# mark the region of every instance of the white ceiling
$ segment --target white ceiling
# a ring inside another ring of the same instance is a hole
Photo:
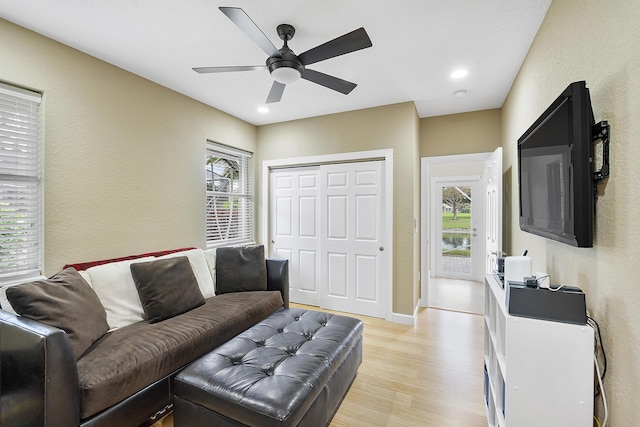
[[[329,0],[58,0],[57,0],[0,0],[0,17],[56,40],[256,125],[260,125],[377,106],[413,101],[421,118],[501,107],[522,62],[552,0]],[[286,86],[281,102],[269,105],[269,113],[259,113],[256,108],[264,104],[273,81],[267,70],[218,74],[197,74],[191,68],[205,66],[264,65],[267,56],[219,10],[219,6],[241,7],[278,48],[283,46],[275,31],[277,24],[288,23],[297,29],[289,47],[297,54],[363,26],[372,40],[373,47],[314,64],[308,67],[359,84],[350,95],[344,95],[305,80]],[[468,76],[457,81],[449,75],[457,68],[469,69]],[[467,90],[465,97],[452,96],[457,90]]]

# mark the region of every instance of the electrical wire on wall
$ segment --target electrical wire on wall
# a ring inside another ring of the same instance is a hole
[[[587,322],[596,332],[594,340],[594,361],[597,378],[597,386],[594,397],[595,400],[600,396],[602,400],[604,416],[602,424],[595,415],[594,419],[598,427],[606,427],[608,419],[608,407],[603,383],[607,369],[607,360],[599,324],[591,317],[587,315]],[[602,372],[600,369],[599,352],[602,359]]]

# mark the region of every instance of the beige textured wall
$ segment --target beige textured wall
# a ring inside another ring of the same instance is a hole
[[[465,154],[485,152],[492,152],[501,145],[501,109],[491,109],[474,112],[440,116],[420,119],[420,156],[424,157]]]
[[[417,133],[418,119],[412,102],[392,105],[258,127],[258,145],[257,158],[260,169],[262,161],[269,160],[383,149],[394,149],[394,234],[393,309],[395,313],[412,315],[417,303],[418,288],[417,279],[417,271],[419,267],[419,235],[413,232],[413,218],[419,218],[419,165]],[[257,182],[256,188],[261,188],[261,183]]]
[[[528,247],[536,271],[545,270],[550,273],[554,282],[580,286],[586,291],[589,314],[600,323],[609,362],[605,386],[609,403],[609,426],[640,426],[640,413],[635,402],[640,388],[640,290],[637,267],[640,256],[640,228],[633,223],[640,211],[640,158],[638,149],[640,137],[640,2],[636,0],[563,0],[553,2],[503,107],[503,138],[505,167],[513,169],[512,184],[513,202],[511,206],[511,243],[516,252]],[[570,82],[586,79],[591,95],[596,121],[607,119],[611,126],[611,175],[597,204],[594,248],[589,249],[573,247],[522,232],[518,229],[516,140]],[[603,412],[600,408],[599,416],[602,421]]]
[[[0,80],[43,92],[44,118],[45,242],[45,274],[52,274],[67,263],[184,246],[205,246],[203,201],[205,196],[203,160],[206,140],[211,139],[252,151],[256,148],[256,128],[226,114],[32,32],[0,19]]]

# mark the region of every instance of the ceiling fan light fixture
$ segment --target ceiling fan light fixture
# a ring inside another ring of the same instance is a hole
[[[271,71],[271,75],[274,80],[285,85],[293,83],[297,81],[301,78],[301,73],[298,69],[294,68],[284,67],[280,67]]]

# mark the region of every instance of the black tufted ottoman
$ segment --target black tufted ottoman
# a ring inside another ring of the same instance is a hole
[[[227,426],[251,426],[258,427],[281,426],[299,426],[320,427],[328,424],[354,379],[362,359],[362,322],[358,319],[321,312],[290,308],[281,310],[215,349],[189,366],[176,377],[174,393],[174,427]]]

